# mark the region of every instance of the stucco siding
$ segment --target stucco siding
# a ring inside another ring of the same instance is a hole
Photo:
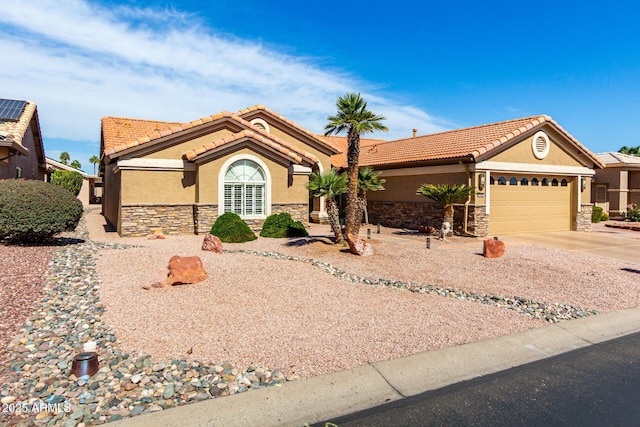
[[[139,157],[161,159],[181,159],[184,153],[190,150],[198,148],[207,143],[212,142],[233,134],[234,133],[227,129],[219,129],[210,133],[173,145],[160,149],[141,156]]]
[[[273,123],[269,123],[270,129],[270,133],[275,136],[291,144],[295,147],[303,150],[317,157],[322,165],[325,171],[329,170],[331,166],[331,161],[330,156],[313,147],[312,147],[290,135],[272,124]]]
[[[22,178],[27,179],[44,180],[45,175],[43,169],[39,167],[39,163],[31,126],[29,125],[22,140],[22,145],[29,151],[29,155],[15,155],[6,160],[0,162],[0,179],[6,179],[17,178],[17,169],[19,166],[22,170]],[[9,155],[8,150],[2,150],[0,153],[0,158]]]
[[[152,171],[130,170],[121,170],[122,195],[121,200],[122,205],[147,204],[187,204],[195,202],[195,177],[193,172],[171,171]]]
[[[424,202],[428,199],[424,196],[418,195],[415,193],[422,184],[467,184],[468,180],[466,174],[458,173],[440,174],[436,175],[432,174],[422,175],[398,176],[391,176],[385,177],[384,171],[380,177],[387,180],[384,184],[385,190],[381,191],[367,193],[368,200],[375,201],[392,201],[415,202]]]
[[[572,150],[577,154],[576,148],[567,148],[558,142],[559,138],[554,138],[554,134],[546,130],[550,140],[550,149],[548,155],[543,159],[537,159],[534,154],[532,149],[533,135],[525,139],[495,156],[491,157],[491,161],[514,163],[523,163],[549,165],[575,166],[581,167],[585,166],[572,156],[568,154],[568,150]]]

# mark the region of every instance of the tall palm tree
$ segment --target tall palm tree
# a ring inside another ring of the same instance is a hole
[[[475,192],[475,187],[464,184],[456,185],[443,184],[439,185],[428,184],[424,184],[417,190],[417,194],[425,196],[434,201],[443,205],[444,211],[444,222],[449,222],[452,231],[453,227],[454,209],[453,205],[462,202]]]
[[[100,163],[100,159],[95,155],[93,155],[89,160],[90,163],[93,164],[94,168],[94,176],[96,173],[96,165]]]
[[[363,213],[364,215],[365,223],[368,224],[369,222],[367,207],[367,191],[380,191],[385,189],[383,185],[386,181],[385,179],[378,177],[382,172],[374,172],[372,168],[368,167],[363,167],[358,169],[358,208],[356,218],[356,235],[359,230]]]
[[[377,115],[367,109],[367,104],[358,93],[348,93],[344,96],[339,97],[336,103],[338,111],[336,115],[327,117],[328,123],[325,127],[325,136],[336,134],[346,131],[348,140],[347,161],[347,174],[348,178],[345,225],[345,234],[354,234],[356,221],[358,185],[358,167],[360,147],[360,135],[377,131],[388,131],[387,127],[380,123],[385,117]]]
[[[59,157],[62,164],[67,165],[70,160],[70,156],[68,152],[64,151],[62,151]]]
[[[339,174],[332,169],[324,173],[315,172],[310,175],[309,182],[305,185],[313,197],[325,197],[328,217],[333,232],[334,232],[336,243],[341,243],[343,238],[339,221],[339,212],[335,197],[346,192],[347,186],[347,178],[345,174]]]
[[[72,168],[80,170],[81,168],[81,164],[78,160],[75,160],[71,161],[70,165]]]

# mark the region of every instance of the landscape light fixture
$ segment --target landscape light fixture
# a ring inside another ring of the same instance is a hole
[[[369,227],[367,230],[367,239],[371,239],[371,230]]]

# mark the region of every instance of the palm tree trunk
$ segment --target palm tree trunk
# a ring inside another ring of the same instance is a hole
[[[327,213],[330,225],[333,232],[335,236],[336,243],[342,243],[343,239],[341,228],[339,222],[339,213],[337,205],[334,198],[327,197],[326,202]]]
[[[355,130],[350,129],[348,135],[348,149],[347,156],[348,164],[347,173],[348,179],[347,194],[345,224],[345,235],[352,234],[357,235],[356,224],[356,218],[358,187],[358,167],[360,146],[359,135]]]
[[[444,222],[449,222],[451,229],[452,234],[453,232],[454,209],[453,205],[446,205],[444,209]]]
[[[366,213],[366,196],[360,194],[357,198],[356,212],[355,233],[353,234],[357,235],[362,224],[363,215]]]

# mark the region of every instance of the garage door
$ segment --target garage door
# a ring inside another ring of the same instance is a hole
[[[560,231],[566,231],[571,230],[571,194],[567,179],[554,177],[521,177],[491,176],[490,199],[489,234],[494,235],[529,232]]]

